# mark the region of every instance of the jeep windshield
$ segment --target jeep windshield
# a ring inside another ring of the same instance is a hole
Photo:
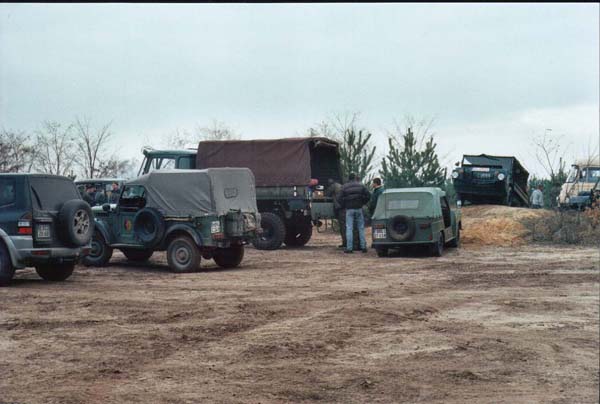
[[[399,192],[397,193],[393,193],[385,194],[385,208],[387,217],[392,217],[398,215],[402,215],[412,217],[431,217],[435,216],[433,213],[434,207],[432,194],[425,192]]]

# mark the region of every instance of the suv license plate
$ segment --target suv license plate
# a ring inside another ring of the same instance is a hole
[[[386,237],[386,229],[374,229],[373,236],[373,238],[380,239],[385,239]]]
[[[37,226],[36,234],[38,239],[46,239],[50,238],[50,225],[46,224],[41,224]]]

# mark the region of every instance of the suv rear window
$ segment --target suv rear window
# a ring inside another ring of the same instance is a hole
[[[14,179],[6,178],[0,178],[0,208],[6,207],[10,206],[14,204],[16,200],[16,191],[15,193],[16,186],[16,182]]]
[[[32,190],[32,201],[36,207],[42,210],[58,211],[64,202],[73,199],[82,199],[73,182],[65,179],[48,177],[31,177],[30,182]]]

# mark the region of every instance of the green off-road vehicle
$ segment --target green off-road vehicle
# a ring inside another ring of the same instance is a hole
[[[117,206],[112,208],[110,204],[103,205],[103,211],[95,215],[96,228],[92,241],[92,250],[83,262],[88,265],[103,266],[110,260],[114,248],[121,250],[129,261],[147,261],[155,251],[166,250],[168,264],[173,272],[190,272],[199,268],[201,258],[212,259],[221,267],[230,268],[238,266],[243,259],[244,245],[255,237],[260,219],[256,205],[254,178],[251,170],[242,168],[217,168],[202,170],[157,170],[125,183]]]
[[[380,195],[372,221],[372,234],[373,246],[380,257],[387,256],[389,250],[414,245],[425,245],[429,247],[432,254],[436,256],[441,256],[445,245],[452,247],[458,247],[460,242],[461,218],[460,209],[452,210],[445,193],[439,188],[405,188],[403,189],[387,189]]]

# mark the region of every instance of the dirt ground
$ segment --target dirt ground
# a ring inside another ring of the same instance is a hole
[[[315,401],[328,402],[549,403],[598,403],[599,365],[599,256],[598,249],[528,245],[508,248],[482,247],[466,244],[459,250],[448,250],[441,259],[418,255],[377,258],[375,253],[347,255],[336,249],[337,239],[332,235],[317,234],[307,248],[266,252],[248,248],[243,267],[235,270],[218,270],[212,261],[203,261],[203,271],[178,276],[167,271],[164,254],[156,254],[147,265],[130,265],[116,252],[110,267],[102,269],[79,268],[66,283],[44,283],[30,270],[18,273],[13,286],[0,289],[0,403],[147,403],[246,402],[257,403]]]

